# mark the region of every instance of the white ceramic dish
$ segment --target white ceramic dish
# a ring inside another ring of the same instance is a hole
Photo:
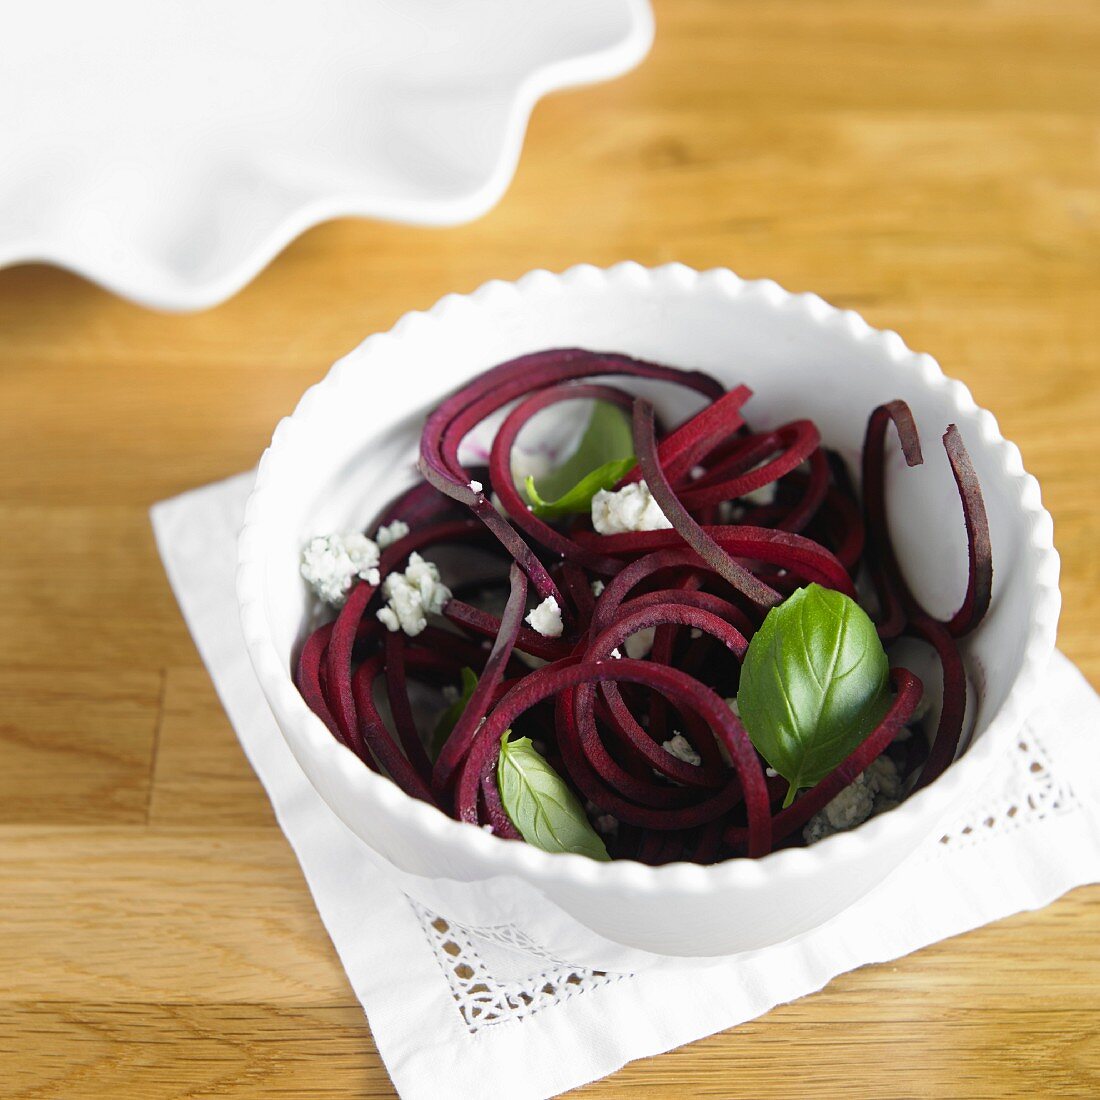
[[[529,113],[540,96],[567,86],[611,78],[634,67],[648,51],[654,27],[647,0],[253,0],[171,2],[167,0],[40,0],[5,7],[0,51],[0,240],[0,265],[40,260],[69,268],[145,305],[177,310],[208,307],[235,293],[296,236],[322,220],[351,215],[446,226],[479,217],[497,202],[513,177]]]
[[[344,823],[402,875],[406,890],[438,906],[440,892],[459,905],[463,888],[504,908],[511,884],[527,899],[537,890],[607,941],[664,955],[713,956],[756,948],[792,937],[827,920],[880,882],[986,774],[994,758],[1010,750],[1053,648],[1060,598],[1051,520],[1015,446],[1002,439],[993,416],[977,407],[964,386],[946,378],[932,358],[910,351],[896,333],[875,331],[854,313],[836,310],[814,295],[791,295],[770,281],[744,282],[726,270],[698,273],[677,264],[653,270],[626,263],[604,271],[582,265],[558,276],[537,270],[513,284],[491,282],[468,296],[448,296],[428,312],[407,314],[390,332],[370,337],[305,394],[294,414],[280,424],[260,465],[241,538],[238,588],[244,633],[257,675],[286,739],[313,784]],[[931,610],[946,613],[958,604],[965,586],[966,557],[961,508],[938,440],[948,423],[957,421],[983,484],[995,557],[994,599],[990,614],[965,647],[971,675],[981,689],[972,747],[943,777],[894,811],[814,846],[709,867],[681,864],[652,868],[628,861],[604,864],[501,841],[407,797],[339,746],[298,695],[289,673],[310,601],[297,571],[301,544],[314,533],[361,526],[378,505],[410,479],[423,414],[444,392],[489,365],[529,350],[563,344],[618,351],[711,372],[728,384],[746,382],[756,391],[746,411],[755,427],[812,415],[829,444],[856,451],[871,407],[895,396],[909,401],[922,432],[926,462],[922,468],[890,471],[891,524],[914,537],[900,541],[903,566]]]

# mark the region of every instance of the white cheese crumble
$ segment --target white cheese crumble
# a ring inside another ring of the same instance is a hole
[[[624,646],[627,657],[634,659],[641,659],[647,656],[651,651],[655,635],[655,627],[640,629],[625,639]]]
[[[381,526],[375,534],[375,540],[380,549],[384,549],[406,537],[410,531],[408,524],[398,519],[387,525]]]
[[[602,580],[597,579],[589,583],[593,596],[598,597],[604,592],[606,585]]]
[[[483,490],[483,484],[476,480],[472,480],[468,483],[468,487],[475,493],[481,493]]]
[[[880,756],[848,786],[843,790],[806,824],[802,832],[808,844],[831,835],[853,828],[877,814],[897,805],[902,792],[902,782],[893,761],[889,757]]]
[[[662,743],[662,748],[672,756],[690,765],[701,766],[701,757],[682,734],[674,731],[672,738]]]
[[[540,634],[547,637],[559,637],[563,632],[563,622],[560,608],[554,597],[550,596],[526,615],[526,622]]]
[[[400,629],[410,636],[416,636],[426,628],[428,613],[439,613],[451,596],[450,590],[441,582],[438,567],[414,552],[410,556],[405,573],[393,572],[386,577],[382,590],[387,602],[377,613],[377,617],[392,633]]]
[[[901,798],[903,782],[891,757],[881,755],[871,763],[863,774],[866,782],[873,786],[876,799],[881,796],[882,799],[895,800]],[[876,803],[876,813],[878,808]]]
[[[379,546],[360,532],[314,537],[302,551],[301,573],[320,598],[333,606],[340,607],[346,602],[348,592],[357,578],[361,578],[376,586],[379,582],[378,566],[379,558]]]
[[[604,535],[672,528],[671,524],[651,494],[645,481],[629,484],[617,491],[599,490],[593,497],[591,505],[591,516],[594,529]]]

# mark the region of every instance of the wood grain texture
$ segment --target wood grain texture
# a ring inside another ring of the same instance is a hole
[[[992,411],[1042,484],[1063,558],[1062,648],[1100,684],[1100,495],[1091,454],[1100,410],[1100,7],[1094,0],[661,0],[653,55],[622,81],[556,96],[537,107],[515,183],[497,209],[473,225],[442,231],[343,220],[309,232],[228,305],[192,317],[146,313],[64,273],[32,265],[0,273],[0,953],[0,1095],[24,1098],[388,1097],[394,1094],[294,861],[209,686],[160,570],[146,516],[154,500],[248,467],[303,389],[360,339],[446,293],[543,265],[676,260],[774,278],[792,290],[813,290],[932,353]],[[1100,1095],[1100,889],[1093,888],[889,965],[863,969],[758,1021],[639,1064],[581,1092],[594,1097],[990,1096]]]

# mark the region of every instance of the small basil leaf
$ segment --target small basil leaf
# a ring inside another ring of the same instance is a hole
[[[542,519],[555,519],[565,515],[590,513],[592,499],[599,490],[611,490],[637,463],[632,455],[624,459],[611,461],[590,472],[568,491],[554,501],[544,501],[535,488],[533,476],[526,477],[525,488],[533,514]]]
[[[533,747],[529,737],[508,741],[509,730],[502,737],[497,773],[498,786],[506,813],[526,841],[534,846],[550,852],[572,852],[602,861],[610,860],[604,844],[587,819],[578,800],[562,779]]]
[[[627,414],[616,406],[604,401],[594,401],[588,423],[575,451],[558,466],[540,478],[539,493],[528,497],[537,516],[539,507],[554,507],[584,479],[614,462],[621,463],[630,458],[632,463],[609,484],[599,485],[592,489],[589,499],[600,488],[609,488],[633,466],[633,446],[631,422]],[[530,478],[527,488],[530,494]],[[558,515],[567,513],[559,510]]]
[[[478,683],[478,678],[471,668],[466,667],[461,670],[462,685],[460,697],[449,705],[439,718],[432,735],[430,749],[432,760],[436,759],[465,709]]]
[[[769,765],[790,782],[787,805],[798,789],[815,785],[857,748],[882,718],[889,706],[887,658],[873,623],[857,603],[841,593],[812,584],[796,592],[769,613],[749,644],[743,664],[737,700],[740,716],[753,743]]]

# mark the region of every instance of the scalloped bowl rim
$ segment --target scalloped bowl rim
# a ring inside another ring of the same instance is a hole
[[[240,537],[237,592],[245,638],[257,676],[266,695],[343,777],[404,822],[417,841],[456,849],[482,864],[493,863],[493,874],[513,874],[537,886],[543,882],[577,886],[594,885],[638,894],[701,893],[757,884],[773,876],[796,878],[811,874],[826,861],[860,857],[891,837],[904,835],[912,818],[940,816],[965,789],[970,774],[1004,751],[1023,725],[1053,649],[1061,599],[1058,587],[1059,559],[1053,543],[1053,520],[1042,505],[1038,481],[1024,470],[1019,449],[1003,437],[992,414],[977,406],[964,384],[948,378],[931,355],[913,352],[896,332],[872,328],[859,314],[832,306],[814,293],[790,293],[771,280],[743,280],[724,267],[700,272],[678,263],[649,268],[629,261],[604,269],[581,263],[559,274],[536,268],[514,282],[491,280],[467,295],[448,294],[427,310],[405,313],[389,331],[370,336],[304,393],[293,414],[280,422],[260,462]],[[270,457],[311,409],[364,354],[384,353],[385,345],[416,326],[444,321],[452,309],[486,305],[503,295],[518,295],[550,281],[566,286],[623,283],[631,287],[684,289],[702,281],[729,297],[758,296],[775,308],[801,311],[817,325],[845,327],[855,339],[878,342],[887,356],[917,372],[923,384],[947,390],[960,418],[975,424],[984,445],[1000,459],[999,474],[1013,484],[1039,563],[1034,579],[1037,593],[1020,670],[1003,703],[965,753],[932,784],[854,830],[833,835],[809,847],[783,849],[758,859],[735,858],[708,866],[679,862],[653,867],[630,860],[598,862],[579,855],[547,853],[530,845],[506,842],[405,794],[394,783],[364,767],[356,756],[337,743],[298,692],[270,637],[263,604],[262,546],[265,514],[277,495],[269,481]]]

